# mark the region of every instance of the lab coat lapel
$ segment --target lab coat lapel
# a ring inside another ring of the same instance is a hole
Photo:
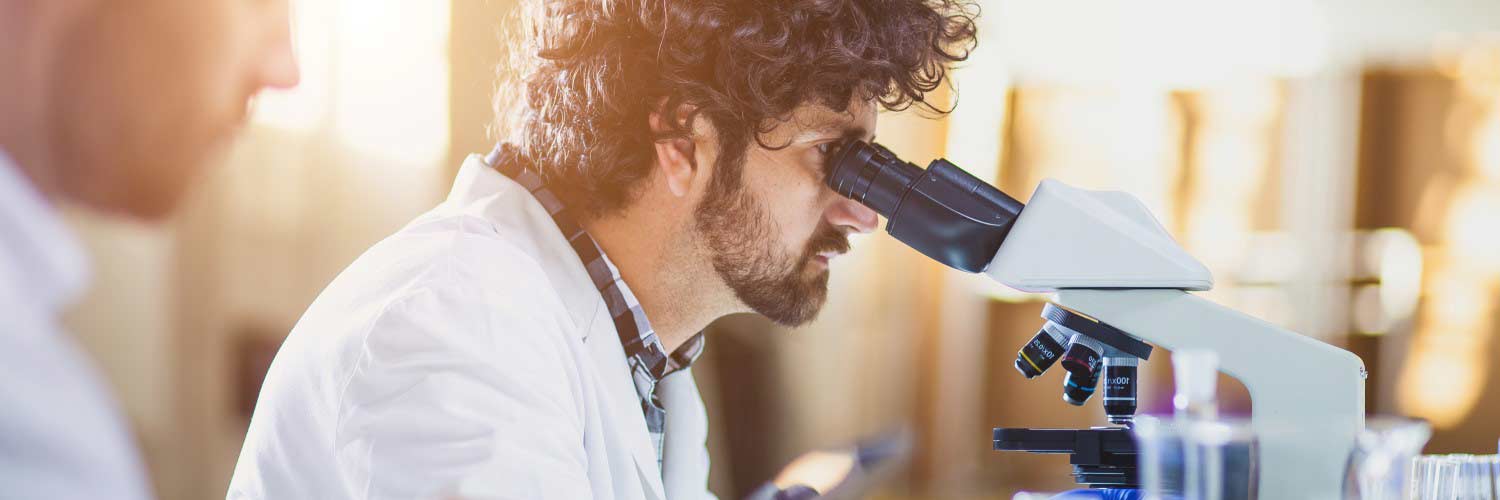
[[[667,375],[658,385],[658,392],[666,411],[666,433],[664,447],[663,483],[669,498],[695,498],[701,496],[707,487],[709,459],[705,445],[707,436],[707,418],[705,409],[690,368]]]
[[[605,408],[602,425],[608,433],[615,435],[629,451],[634,461],[637,474],[653,498],[666,499],[661,471],[619,337],[604,301],[581,261],[540,204],[521,186],[483,163],[479,155],[471,155],[462,166],[456,183],[448,198],[453,203],[466,204],[491,196],[514,199],[514,203],[495,203],[488,217],[530,227],[553,229],[534,231],[539,263],[552,281],[582,337],[598,377]]]
[[[612,420],[611,430],[618,435],[629,449],[634,459],[638,474],[655,498],[666,498],[660,468],[657,464],[655,449],[651,442],[640,400],[637,395],[617,332],[607,310],[602,301],[591,327],[586,343],[599,375],[601,388],[609,410],[605,417]]]

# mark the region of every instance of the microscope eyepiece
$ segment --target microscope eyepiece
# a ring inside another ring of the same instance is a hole
[[[1032,339],[1019,350],[1015,363],[1017,370],[1028,379],[1034,378],[1040,375],[1048,369],[1062,356],[1067,338],[1063,333],[1059,332],[1060,327],[1048,321]]]
[[[826,182],[829,187],[839,194],[862,203],[888,219],[894,215],[901,200],[922,175],[922,169],[901,159],[881,145],[855,140],[844,144],[834,159]]]
[[[827,166],[826,185],[840,195],[855,200],[887,218],[887,232],[910,247],[950,267],[973,273],[983,272],[993,258],[1024,206],[1018,201],[942,158],[934,160],[924,169],[903,160],[881,145],[857,140],[850,140],[842,144]]]

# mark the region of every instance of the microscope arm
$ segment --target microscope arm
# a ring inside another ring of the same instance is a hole
[[[1252,408],[1251,421],[1259,439],[1261,456],[1260,498],[1335,498],[1340,495],[1348,451],[1353,449],[1356,432],[1363,427],[1365,370],[1362,361],[1351,353],[1178,290],[1066,290],[1058,290],[1055,301],[1173,352],[1182,349],[1207,349],[1220,354],[1221,370],[1243,383],[1250,393]]]

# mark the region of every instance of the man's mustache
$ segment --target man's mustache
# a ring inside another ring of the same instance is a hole
[[[840,254],[846,253],[850,250],[851,246],[846,235],[840,231],[825,223],[818,230],[809,242],[806,254],[807,258],[826,252],[834,252]]]

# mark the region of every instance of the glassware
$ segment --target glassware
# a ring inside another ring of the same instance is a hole
[[[1194,419],[1162,419],[1144,416],[1138,418],[1133,429],[1140,450],[1139,463],[1143,491],[1145,499],[1232,500],[1244,500],[1257,498],[1259,465],[1255,435],[1247,419],[1198,420]]]
[[[1457,468],[1455,463],[1450,456],[1419,456],[1413,463],[1413,478],[1410,498],[1418,500],[1456,499]]]
[[[1173,374],[1176,392],[1173,399],[1175,416],[1179,418],[1206,420],[1217,419],[1217,409],[1216,388],[1219,362],[1217,353],[1209,350],[1197,349],[1185,349],[1173,353]]]
[[[1459,465],[1459,498],[1467,500],[1495,500],[1495,483],[1491,463],[1494,457],[1471,455],[1462,458]]]
[[[1365,428],[1358,434],[1346,470],[1344,493],[1345,499],[1376,500],[1401,500],[1409,489],[1408,483],[1413,459],[1418,456],[1431,434],[1430,426],[1425,421],[1398,417],[1374,417],[1366,420]]]
[[[1424,455],[1413,460],[1411,467],[1412,480],[1407,498],[1419,500],[1495,500],[1497,496],[1496,471],[1500,464],[1500,458],[1495,455],[1473,455],[1454,454],[1450,455]]]
[[[1138,465],[1144,497],[1148,499],[1225,500],[1247,500],[1257,498],[1259,465],[1256,441],[1249,419],[1218,419],[1216,394],[1219,360],[1214,351],[1186,349],[1173,353],[1173,372],[1175,384],[1174,415],[1170,420],[1147,417],[1138,418],[1133,428],[1139,451]]]

